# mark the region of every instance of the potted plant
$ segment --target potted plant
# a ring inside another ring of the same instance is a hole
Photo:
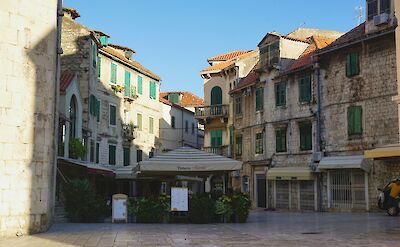
[[[235,192],[232,196],[232,203],[235,222],[240,223],[245,223],[248,217],[251,206],[251,201],[248,194],[243,193],[239,192]]]
[[[111,85],[111,88],[115,91],[113,92],[120,93],[124,91],[124,86],[116,84],[117,85]]]
[[[69,141],[69,157],[74,159],[83,158],[86,153],[86,148],[83,144],[82,140],[77,138],[71,138]]]
[[[231,222],[232,214],[233,216],[232,200],[229,196],[223,195],[216,201],[215,212],[215,213],[221,217],[222,217],[222,222],[226,223]]]

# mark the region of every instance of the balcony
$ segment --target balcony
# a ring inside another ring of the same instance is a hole
[[[206,106],[196,107],[195,110],[195,118],[199,119],[216,118],[220,117],[227,118],[229,114],[229,105],[213,105],[211,106]]]
[[[203,151],[210,153],[211,153],[227,157],[232,157],[232,146],[230,145],[225,145],[227,146],[213,147],[203,147]]]

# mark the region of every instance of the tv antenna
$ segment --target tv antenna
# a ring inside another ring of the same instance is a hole
[[[364,8],[361,6],[357,6],[356,8],[355,6],[356,17],[358,21],[358,25],[360,25],[362,22]]]

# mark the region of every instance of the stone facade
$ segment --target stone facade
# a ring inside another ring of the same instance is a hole
[[[57,128],[56,94],[57,82],[56,78],[57,52],[57,1],[41,1],[37,0],[20,2],[18,1],[6,0],[1,2],[0,15],[0,32],[4,35],[0,42],[0,51],[2,55],[0,59],[0,73],[2,89],[0,99],[0,222],[0,237],[45,231],[51,225],[54,203],[55,154],[56,148],[54,138]]]

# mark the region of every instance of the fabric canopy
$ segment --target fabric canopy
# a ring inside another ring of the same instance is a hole
[[[318,168],[322,170],[325,169],[361,169],[365,171],[369,172],[370,168],[370,166],[364,162],[363,163],[363,158],[365,158],[361,155],[354,155],[350,156],[341,156],[323,157],[318,166]]]
[[[90,174],[103,175],[101,176],[111,177],[115,177],[115,172],[111,169],[98,164],[90,163],[79,160],[71,159],[62,157],[58,157],[58,161],[60,161],[64,162],[68,164],[77,165],[86,168],[88,173]]]
[[[148,160],[139,162],[139,167],[138,169],[139,173],[169,173],[178,174],[197,173],[195,174],[204,173],[208,173],[240,170],[242,167],[242,162],[196,149],[188,147],[182,147],[175,150],[159,155]]]
[[[399,144],[396,144],[392,145],[388,145],[383,147],[375,148],[377,149],[368,150],[364,152],[364,158],[375,158],[373,159],[383,158],[400,157],[400,146]]]
[[[275,167],[277,168],[272,168],[268,170],[267,177],[267,179],[272,180],[314,180],[313,175],[311,170],[307,167]]]

